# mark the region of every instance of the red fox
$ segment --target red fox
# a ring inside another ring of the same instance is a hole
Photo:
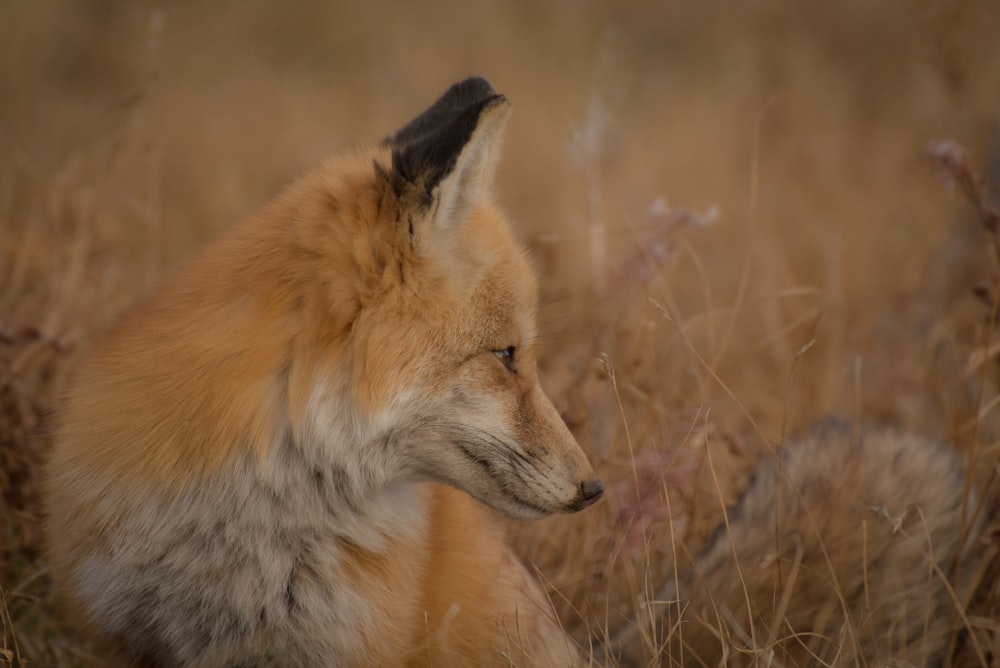
[[[538,382],[534,339],[537,282],[491,192],[510,103],[481,78],[455,84],[430,109],[378,145],[333,158],[290,185],[255,215],[235,226],[124,316],[84,360],[71,389],[46,472],[48,558],[58,587],[71,609],[127,663],[162,666],[576,665],[581,655],[554,618],[547,597],[506,545],[500,515],[527,519],[583,509],[601,497],[603,486]]]

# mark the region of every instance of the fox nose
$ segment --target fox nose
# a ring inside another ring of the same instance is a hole
[[[604,489],[602,482],[597,478],[581,483],[576,498],[569,504],[568,509],[571,512],[577,512],[593,504],[603,495]]]

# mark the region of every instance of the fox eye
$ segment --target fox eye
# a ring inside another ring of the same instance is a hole
[[[515,364],[515,354],[516,350],[515,346],[508,346],[507,348],[499,350],[492,351],[494,355],[498,358],[505,367],[512,372],[516,371]]]

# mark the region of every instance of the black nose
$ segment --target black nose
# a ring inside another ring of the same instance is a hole
[[[580,484],[579,493],[570,506],[570,511],[575,512],[581,510],[593,504],[603,495],[604,489],[602,482],[599,479],[595,478]]]

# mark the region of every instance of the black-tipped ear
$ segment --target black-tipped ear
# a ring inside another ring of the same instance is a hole
[[[433,243],[430,231],[454,227],[461,224],[484,197],[489,197],[499,157],[503,134],[510,108],[510,102],[502,95],[493,94],[452,113],[450,118],[403,145],[393,147],[389,182],[397,197],[400,220],[407,219],[411,237],[419,247],[425,242]]]
[[[497,94],[489,82],[479,77],[472,77],[453,85],[429,108],[384,142],[394,146],[403,146],[443,126],[451,121],[462,111],[475,104],[480,103]]]
[[[461,110],[447,122],[404,146],[392,151],[392,181],[397,193],[407,188],[416,188],[423,204],[430,204],[434,197],[434,193],[444,179],[455,170],[460,157],[484,119],[499,107],[508,107],[509,103],[504,96],[494,95]]]

